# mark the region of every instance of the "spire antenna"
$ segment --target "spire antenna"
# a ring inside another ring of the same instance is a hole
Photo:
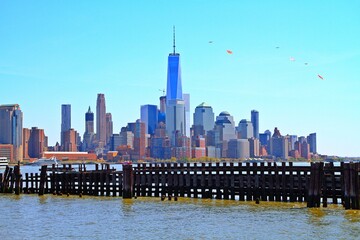
[[[174,56],[176,51],[175,50],[175,26],[173,26],[173,52]]]

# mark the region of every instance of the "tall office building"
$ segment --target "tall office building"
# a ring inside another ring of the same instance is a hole
[[[207,135],[207,131],[213,130],[214,126],[214,113],[212,107],[207,104],[203,102],[195,108],[195,111],[193,115],[193,122],[194,136],[196,136],[203,135],[201,136]]]
[[[139,119],[135,122],[134,137],[134,154],[132,155],[132,159],[135,160],[143,159],[145,158],[146,142],[145,123],[139,120]]]
[[[227,157],[230,158],[236,159],[240,159],[249,158],[250,156],[250,148],[249,141],[246,139],[230,139],[228,143]]]
[[[87,112],[85,114],[85,132],[83,136],[83,147],[84,151],[87,151],[91,149],[94,138],[94,114],[91,110],[90,105],[89,108]]]
[[[237,139],[235,131],[235,124],[233,118],[227,111],[222,111],[216,118],[215,127],[219,126],[218,127],[218,128],[220,131],[220,140],[223,141],[227,141],[231,139]]]
[[[104,147],[106,144],[106,111],[105,98],[104,94],[98,94],[97,98],[96,113],[96,134],[98,142],[99,147]]]
[[[286,159],[288,159],[289,147],[289,137],[287,136],[281,136],[280,132],[276,127],[274,130],[274,133],[271,139],[270,140],[270,149],[271,155],[272,155],[277,158]]]
[[[308,136],[307,137],[307,141],[310,146],[310,152],[313,153],[317,153],[316,135],[316,133],[312,133]]]
[[[185,136],[188,128],[186,121],[185,102],[183,98],[181,77],[180,56],[175,50],[175,27],[174,30],[174,36],[173,53],[170,53],[168,57],[167,85],[166,100],[166,130],[169,137],[171,141],[172,146],[175,146],[176,138],[180,135]]]
[[[29,146],[30,134],[31,130],[27,128],[23,128],[23,159],[27,159],[31,158],[29,156]]]
[[[23,159],[23,125],[22,127],[23,121],[23,114],[18,104],[10,104],[8,105],[0,105],[0,144],[8,144],[12,145],[12,153],[13,159],[9,160],[22,161]]]
[[[71,129],[71,105],[69,104],[62,104],[61,107],[61,147],[64,151],[64,133],[69,130]]]
[[[247,121],[246,119],[243,119],[239,122],[238,127],[239,139],[248,139],[254,137],[253,130],[253,125],[251,121]]]
[[[68,152],[77,152],[77,140],[76,135],[77,137],[77,132],[73,129],[69,129],[68,131],[64,132],[64,144],[63,151]]]
[[[154,135],[155,134],[155,130],[158,123],[158,110],[156,105],[142,105],[140,111],[141,118],[140,116],[141,121],[145,123],[145,126],[146,134]]]
[[[36,127],[32,127],[30,131],[30,136],[28,144],[28,154],[30,158],[41,158],[43,153],[45,150],[45,136],[44,131],[43,129],[39,129]]]
[[[183,96],[185,107],[185,134],[188,138],[189,137],[191,136],[190,131],[190,118],[191,114],[190,105],[190,94],[184,93]]]
[[[165,123],[166,121],[166,96],[162,96],[158,99],[160,100],[160,108],[158,112],[158,123],[162,122]]]
[[[252,110],[251,113],[251,120],[253,128],[253,134],[255,138],[259,139],[259,112],[255,110]]]
[[[106,143],[107,145],[110,141],[110,139],[113,133],[113,127],[112,114],[110,113],[106,113]]]

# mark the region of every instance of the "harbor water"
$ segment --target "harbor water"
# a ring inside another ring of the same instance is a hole
[[[145,197],[134,199],[123,199],[119,197],[63,196],[24,194],[17,196],[13,194],[0,194],[0,207],[1,211],[0,224],[0,239],[122,239],[360,239],[360,210],[346,210],[340,205],[331,205],[327,208],[307,208],[305,203],[286,203],[264,202],[256,203],[227,200],[178,198],[178,201],[163,201],[159,198],[153,197]],[[21,172],[37,172],[31,167],[24,167]]]

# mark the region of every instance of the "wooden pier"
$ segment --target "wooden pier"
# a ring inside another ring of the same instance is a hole
[[[274,163],[227,163],[220,163],[147,163],[134,165],[128,164],[123,164],[123,171],[117,171],[106,164],[96,166],[95,170],[90,171],[86,170],[86,165],[79,165],[77,172],[69,165],[65,165],[59,168],[42,166],[39,173],[21,175],[19,166],[5,169],[4,174],[0,174],[0,193],[27,193],[68,195],[119,196],[124,198],[141,197],[161,197],[161,199],[176,197],[223,199],[245,201],[254,201],[258,204],[262,201],[295,202],[306,202],[308,207],[327,207],[328,203],[341,204],[347,209],[360,209],[360,163],[341,163],[339,167],[331,163],[317,162],[307,166],[294,166],[292,162]]]

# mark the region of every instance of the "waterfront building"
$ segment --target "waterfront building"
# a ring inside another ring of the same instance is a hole
[[[96,115],[96,135],[98,143],[98,145],[100,148],[105,146],[106,144],[106,109],[105,98],[104,94],[99,93],[97,96]]]
[[[238,138],[241,139],[248,139],[254,137],[253,131],[254,129],[251,121],[247,121],[246,119],[243,119],[239,122],[238,127]]]
[[[312,133],[307,137],[307,141],[310,146],[310,152],[313,153],[317,153],[316,135],[316,133]]]
[[[45,136],[44,131],[43,129],[39,129],[36,127],[32,127],[30,131],[30,136],[28,142],[28,156],[31,158],[41,158],[43,153],[46,149],[45,140]]]
[[[107,145],[110,141],[110,137],[112,136],[113,132],[113,127],[112,114],[110,113],[106,113],[106,143]]]
[[[214,113],[212,107],[207,104],[203,102],[195,108],[195,111],[193,115],[193,123],[194,135],[195,137],[199,135],[203,136],[207,135],[207,132],[213,130],[214,126]]]
[[[61,137],[60,141],[61,147],[64,151],[64,133],[70,129],[71,127],[71,105],[69,104],[62,104],[61,107]]]
[[[11,162],[15,162],[14,156],[13,145],[11,144],[0,144],[0,157],[5,157]]]
[[[63,133],[64,139],[63,151],[66,152],[77,152],[77,142],[76,138],[77,132],[73,129],[72,128],[67,131]]]
[[[151,105],[147,104],[149,105],[142,105],[140,110],[141,120],[141,121],[145,123],[145,128],[146,134],[154,135],[155,134],[155,130],[158,123],[158,118],[159,114],[158,113],[158,109],[156,105]]]
[[[251,120],[253,128],[253,134],[255,138],[259,139],[259,112],[255,110],[252,110],[251,113]]]
[[[95,161],[97,160],[97,156],[95,153],[81,152],[60,152],[48,151],[44,151],[42,157],[45,158],[49,158],[54,157],[59,160],[62,161],[78,161],[82,162],[91,161]]]
[[[29,156],[29,145],[30,133],[30,129],[26,128],[23,128],[23,159],[27,159],[31,158]]]
[[[10,155],[14,157],[9,160],[11,161],[22,161],[23,159],[23,114],[20,108],[19,104],[10,104],[8,105],[0,105],[0,144],[11,144],[13,153]]]
[[[246,139],[230,139],[228,142],[227,157],[229,158],[238,159],[242,159],[249,158],[250,156],[250,150],[249,141]]]
[[[84,151],[88,151],[92,149],[93,149],[93,144],[95,135],[94,130],[94,114],[91,110],[90,105],[88,109],[88,110],[85,114],[85,132],[83,136],[83,147]]]

